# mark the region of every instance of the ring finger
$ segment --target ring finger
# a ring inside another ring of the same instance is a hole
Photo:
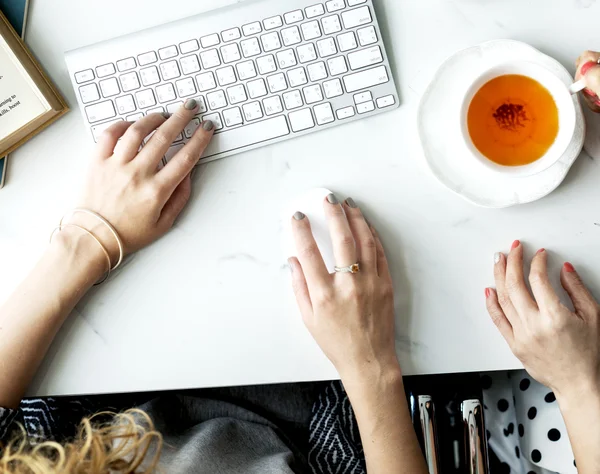
[[[344,267],[357,263],[357,255],[356,244],[343,208],[336,196],[332,193],[327,196],[323,204],[328,223],[334,251],[334,255],[337,266]]]

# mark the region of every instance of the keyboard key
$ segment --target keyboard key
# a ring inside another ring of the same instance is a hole
[[[196,96],[195,99],[198,103],[198,110],[196,116],[203,113],[207,112],[208,110],[206,103],[206,102],[203,96]],[[181,104],[184,102],[180,102],[177,104]]]
[[[209,106],[211,110],[215,110],[228,106],[225,94],[223,90],[219,90],[214,92],[207,94],[207,101]]]
[[[227,66],[227,67],[219,69],[216,72],[218,81],[220,86],[226,86],[235,83],[237,79],[234,70],[232,66]]]
[[[285,14],[284,17],[286,24],[291,24],[299,22],[303,20],[304,18],[302,11],[303,10],[296,10]]]
[[[117,95],[120,93],[120,90],[117,79],[113,77],[113,78],[106,79],[99,82],[100,88],[104,97],[109,97]]]
[[[93,123],[102,121],[117,116],[112,100],[108,100],[96,104],[85,107],[85,111],[87,116],[88,122]]]
[[[366,3],[368,1],[366,0],[348,0],[348,6],[351,7],[356,6],[360,4]]]
[[[267,120],[226,131],[217,135],[212,139],[204,153],[204,158],[209,158],[230,150],[239,149],[254,144],[289,135],[290,131],[285,116],[279,116]]]
[[[124,74],[119,77],[120,82],[123,92],[128,92],[139,88],[140,84],[137,73],[134,71]]]
[[[244,102],[248,99],[245,88],[243,84],[238,84],[227,89],[227,93],[230,105],[235,105]]]
[[[229,109],[223,111],[223,116],[225,125],[229,127],[243,124],[243,121],[241,109],[238,106],[233,108]]]
[[[326,7],[328,12],[331,13],[345,8],[345,4],[344,0],[333,0],[326,2]]]
[[[260,23],[258,22],[254,22],[243,26],[242,28],[244,35],[245,36],[249,36],[260,33],[262,32],[262,28]]]
[[[350,66],[351,70],[357,70],[383,62],[383,58],[380,46],[375,46],[363,50],[348,54],[348,59]]]
[[[266,31],[271,30],[283,26],[283,21],[281,17],[282,16],[277,16],[269,18],[268,18],[263,21],[263,24]]]
[[[307,108],[299,111],[290,113],[289,117],[291,128],[294,132],[298,132],[312,128],[315,126],[315,123],[310,109]]]
[[[389,95],[377,99],[377,104],[378,108],[385,108],[391,106],[395,104],[395,99],[393,95]]]
[[[200,42],[203,48],[207,49],[217,45],[221,42],[220,41],[219,36],[216,34],[211,34],[200,38]]]
[[[283,112],[283,105],[279,96],[273,96],[263,100],[263,103],[266,115],[269,116],[277,114]]]
[[[97,87],[95,83],[92,83],[79,87],[79,91],[82,103],[87,104],[95,101],[100,99],[100,95]]]
[[[191,78],[185,78],[175,82],[176,87],[178,96],[182,98],[190,96],[196,94],[197,90],[193,79]]]
[[[345,58],[342,56],[337,57],[328,60],[329,71],[331,76],[339,75],[348,72],[348,69]]]
[[[342,20],[345,28],[350,29],[358,26],[362,26],[372,22],[372,17],[368,6],[364,6],[359,8],[342,13]]]
[[[315,4],[317,5],[310,6],[305,8],[305,13],[307,18],[309,19],[317,17],[325,14],[325,10],[323,5],[321,4]]]
[[[261,78],[256,80],[248,82],[247,84],[248,93],[251,99],[255,99],[261,97],[266,96],[268,93],[264,79]]]
[[[332,107],[330,103],[326,103],[315,106],[313,109],[315,115],[316,121],[318,125],[322,125],[334,122],[334,116]]]
[[[174,87],[171,83],[165,83],[167,84],[162,84],[156,87],[156,94],[160,103],[169,102],[177,98]]]
[[[255,101],[256,102],[251,102],[243,106],[244,115],[247,121],[257,120],[263,117],[262,109],[259,102]]]
[[[160,114],[164,113],[164,107],[160,106],[150,109],[149,108],[146,112],[146,115],[155,114]]]
[[[128,113],[135,111],[136,109],[135,103],[132,95],[127,95],[119,97],[115,100],[118,112],[122,115]]]
[[[346,90],[349,94],[363,89],[389,82],[389,78],[385,65],[354,74],[346,76],[343,78]]]
[[[155,66],[151,66],[144,69],[140,69],[140,77],[142,80],[142,84],[147,87],[153,84],[158,84],[160,81],[160,77],[158,74],[158,70]]]
[[[253,78],[257,76],[257,73],[254,62],[255,61],[249,60],[244,62],[238,63],[236,66],[238,74],[240,80],[245,80]]]
[[[326,67],[324,62],[317,62],[319,63],[310,64],[307,68],[309,77],[312,82],[318,81],[327,78],[327,72]]]
[[[263,52],[270,52],[281,48],[281,43],[278,32],[272,32],[261,36],[261,40],[263,47]]]
[[[160,64],[160,69],[163,80],[168,81],[180,77],[181,75],[178,62],[175,60],[173,60]]]
[[[193,52],[199,50],[199,45],[197,40],[196,39],[192,39],[182,43],[180,43],[179,48],[181,52],[181,54],[185,54]]]
[[[299,46],[297,49],[298,56],[300,63],[305,63],[310,62],[317,59],[317,53],[313,43],[303,45]]]
[[[224,63],[227,64],[237,61],[241,59],[240,51],[237,43],[232,43],[232,44],[221,47],[221,53]]]
[[[278,73],[267,78],[268,86],[269,84],[269,89],[271,93],[275,93],[280,92],[287,89],[287,85],[284,73]]]
[[[341,120],[349,118],[354,116],[355,115],[355,111],[353,105],[348,107],[337,110],[336,114],[338,119]]]
[[[281,34],[284,46],[289,46],[301,43],[300,29],[296,26],[295,26],[281,30]]]
[[[115,73],[115,68],[114,64],[110,63],[104,65],[96,67],[96,73],[98,78],[106,77]]]
[[[280,69],[286,69],[297,65],[296,55],[292,49],[288,49],[277,53],[277,59]]]
[[[287,110],[292,110],[303,106],[304,104],[302,99],[302,95],[299,90],[295,90],[283,94],[283,99]]]
[[[86,69],[86,70],[78,72],[75,73],[75,79],[78,84],[90,81],[94,79],[95,78],[94,73],[91,69]]]
[[[333,38],[327,38],[317,42],[317,46],[319,53],[320,57],[325,58],[337,54],[337,49]]]
[[[166,108],[168,113],[172,114],[174,113],[183,105],[183,101],[179,101],[167,105]]]
[[[151,51],[138,55],[138,62],[140,66],[144,66],[158,61],[157,56],[155,52]]]
[[[261,51],[258,40],[257,38],[250,38],[241,42],[242,51],[245,58],[253,57],[259,55]]]
[[[167,47],[159,49],[158,53],[161,60],[166,60],[177,56],[178,55],[178,51],[176,45],[172,45]]]
[[[276,71],[277,67],[275,62],[275,58],[272,54],[268,54],[270,55],[259,57],[256,61],[260,75],[265,75],[270,73]]]
[[[221,34],[223,42],[227,42],[236,40],[241,38],[241,33],[239,28],[234,28],[223,31]]]
[[[314,20],[315,21],[308,22],[301,25],[302,31],[303,36],[305,41],[309,41],[313,40],[322,36],[320,25],[318,21]]]
[[[201,52],[200,55],[200,59],[205,69],[208,69],[222,65],[221,64],[218,52],[215,48],[210,50]]]
[[[354,100],[355,104],[358,104],[366,102],[371,101],[373,100],[371,91],[367,91],[365,92],[354,95]]]
[[[323,95],[320,84],[316,84],[304,88],[303,91],[304,97],[307,105],[322,101],[323,99]]]
[[[325,92],[325,96],[329,99],[343,95],[343,90],[342,85],[340,79],[333,79],[335,80],[328,81],[323,83],[323,87]]]
[[[357,30],[358,35],[361,46],[365,46],[373,44],[378,42],[377,34],[374,26],[371,26]]]
[[[145,90],[139,91],[135,93],[135,97],[139,108],[147,108],[156,105],[156,101],[154,93],[150,88]]]
[[[182,71],[184,75],[195,73],[200,71],[200,64],[197,55],[192,55],[190,56],[186,56],[180,59],[180,64]]]
[[[214,113],[212,114],[204,115],[202,118],[202,122],[207,121],[209,120],[213,122],[215,128],[213,130],[218,131],[224,128],[223,123],[221,119],[221,115],[218,113]],[[206,153],[203,155],[206,156]]]
[[[120,73],[128,70],[133,69],[136,67],[136,63],[134,57],[130,57],[117,61],[117,67]]]
[[[337,33],[341,31],[342,28],[339,17],[336,13],[336,15],[329,16],[322,19],[323,30],[326,35]]]
[[[115,123],[122,121],[122,119],[120,118],[115,120],[110,121],[91,127],[91,129],[94,139],[95,142],[99,142],[98,141],[102,132],[111,126]],[[129,122],[129,117],[128,120]]]
[[[290,87],[298,87],[308,83],[308,79],[304,68],[300,67],[287,72]]]
[[[196,81],[198,85],[198,89],[203,92],[216,88],[217,86],[213,72],[206,72],[196,76]]]
[[[142,118],[143,118],[144,114],[140,112],[127,116],[126,119],[127,121],[134,122]]]
[[[370,102],[366,102],[358,104],[357,105],[356,107],[358,114],[362,114],[366,113],[371,112],[376,109],[375,108],[375,103],[372,101],[368,101]]]
[[[352,50],[357,48],[358,46],[357,42],[356,37],[353,31],[341,34],[337,38],[340,52],[344,52]]]
[[[193,118],[185,127],[183,132],[186,138],[191,138],[200,125],[200,120],[197,118]]]

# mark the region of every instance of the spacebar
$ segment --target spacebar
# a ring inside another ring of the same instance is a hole
[[[288,135],[290,132],[285,116],[281,115],[274,118],[255,123],[220,133],[215,134],[204,154],[202,158],[208,158],[220,154],[263,142],[276,138]]]

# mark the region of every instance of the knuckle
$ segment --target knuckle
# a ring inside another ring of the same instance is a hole
[[[101,135],[106,139],[113,139],[115,140],[119,138],[123,135],[123,131],[119,129],[121,128],[114,126],[112,126],[103,131]]]
[[[350,246],[354,247],[355,244],[353,236],[350,234],[344,234],[339,237],[338,238],[338,244],[343,247],[350,247]]]
[[[540,283],[544,282],[546,277],[544,273],[545,272],[543,272],[539,270],[531,270],[529,277],[529,281],[531,285],[539,284]]]
[[[511,301],[508,295],[504,293],[499,293],[498,296],[498,302],[501,308],[506,308],[510,306],[511,305]]]
[[[316,290],[315,301],[321,306],[325,306],[329,305],[333,302],[334,298],[333,291],[329,288],[323,287]]]
[[[521,287],[521,285],[518,279],[514,277],[508,277],[505,282],[505,287],[508,293],[510,294],[515,293],[519,291]]]
[[[170,145],[171,141],[166,135],[165,133],[159,130],[153,135],[152,139],[157,145],[162,146]]]
[[[180,155],[181,160],[185,166],[194,166],[198,160],[199,157],[194,153],[193,153],[188,149],[187,151],[185,148],[181,150]]]
[[[377,249],[377,243],[375,239],[372,236],[364,238],[361,242],[361,245],[366,249],[370,250],[374,250]]]
[[[300,251],[301,256],[306,259],[312,259],[318,257],[320,254],[319,250],[316,244],[311,243],[303,247]]]

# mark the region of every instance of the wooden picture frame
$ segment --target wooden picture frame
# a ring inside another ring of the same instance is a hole
[[[0,11],[0,49],[2,53],[8,48],[7,54],[12,53],[28,78],[35,88],[35,93],[43,105],[45,110],[41,113],[34,116],[31,120],[5,136],[0,136],[0,156],[4,156],[13,151],[56,120],[69,111],[68,105],[57,89],[52,83],[28,49],[21,38],[15,31],[4,15]],[[0,76],[4,64],[0,63]],[[4,98],[0,96],[1,105]],[[2,112],[0,104],[0,119]]]

